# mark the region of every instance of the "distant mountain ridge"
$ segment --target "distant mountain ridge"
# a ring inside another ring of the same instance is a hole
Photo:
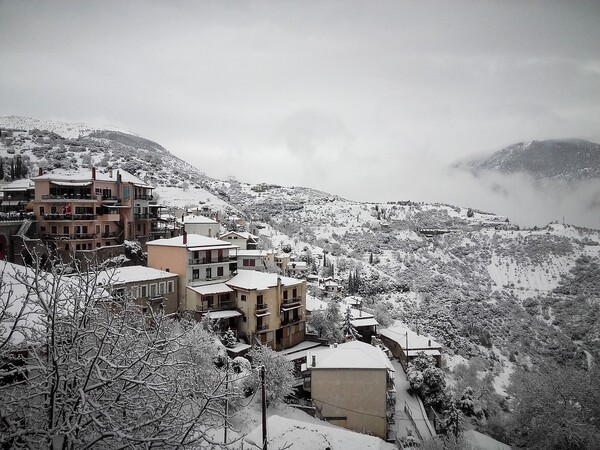
[[[484,170],[496,171],[507,174],[521,172],[529,174],[536,179],[561,179],[569,181],[575,181],[592,178],[600,178],[600,144],[578,139],[555,139],[549,140],[522,142],[514,144],[494,153],[490,156],[473,160],[456,166],[466,168],[478,172]]]

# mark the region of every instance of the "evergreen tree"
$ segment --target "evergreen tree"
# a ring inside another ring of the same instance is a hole
[[[15,177],[18,179],[22,178],[22,159],[20,155],[18,156],[17,156],[16,160]]]
[[[353,340],[357,340],[358,338],[362,337],[351,323],[352,319],[351,308],[347,307],[341,329],[343,336],[347,339],[349,338]]]
[[[369,262],[372,266],[373,262],[373,254],[371,251],[369,259]]]
[[[10,170],[11,180],[15,180],[15,171],[14,160],[15,159],[11,160],[11,166]]]
[[[222,343],[228,348],[233,348],[237,344],[237,340],[234,331],[229,328],[228,329],[221,338]]]
[[[1,156],[0,159],[0,181],[4,179],[4,160]]]

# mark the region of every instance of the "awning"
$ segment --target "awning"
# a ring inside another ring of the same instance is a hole
[[[271,312],[268,312],[268,311],[264,313],[255,313],[255,316],[258,317],[263,317],[269,315],[271,315]]]
[[[6,206],[17,206],[22,203],[20,201],[10,200],[2,200],[1,203],[1,205]]]
[[[238,311],[232,310],[224,310],[222,311],[212,311],[207,313],[207,316],[211,319],[218,319],[236,317],[243,315]]]
[[[296,305],[283,305],[281,308],[281,310],[285,312],[288,311],[301,308],[302,306],[302,304],[298,304]]]
[[[228,293],[235,292],[231,288],[224,283],[217,283],[215,284],[205,285],[196,287],[188,286],[188,288],[192,290],[201,295],[210,295],[224,293]]]
[[[91,181],[87,182],[81,182],[61,181],[50,181],[51,184],[60,186],[75,187],[80,187],[89,186],[93,183]]]
[[[376,326],[380,324],[373,318],[368,318],[366,319],[361,319],[351,320],[351,324],[355,327]]]

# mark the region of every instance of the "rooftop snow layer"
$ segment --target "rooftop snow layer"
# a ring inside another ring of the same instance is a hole
[[[331,346],[328,348],[309,351],[307,355],[307,362],[310,369],[385,369],[394,370],[392,365],[385,353],[378,347],[358,341],[351,341],[335,346]],[[316,366],[312,366],[312,357],[316,356]]]
[[[277,286],[279,279],[283,287],[291,287],[300,285],[304,282],[298,279],[280,276],[275,273],[265,273],[252,270],[238,270],[238,274],[226,283],[227,285],[248,290],[257,290],[262,291]]]
[[[430,336],[416,333],[403,324],[380,330],[380,334],[400,344],[404,348],[407,344],[409,350],[426,349],[439,349],[443,346],[432,339]]]
[[[104,271],[98,274],[98,284],[110,284],[112,285],[136,282],[142,282],[176,277],[177,274],[153,268],[142,266],[127,266]]]
[[[196,234],[187,234],[187,244],[183,244],[183,236],[179,236],[171,238],[154,240],[147,243],[148,246],[161,246],[184,247],[190,249],[198,247],[198,250],[202,250],[202,247],[220,248],[227,249],[234,249],[239,247],[233,245],[229,242]]]

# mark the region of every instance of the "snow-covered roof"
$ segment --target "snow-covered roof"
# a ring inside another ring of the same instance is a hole
[[[509,450],[512,448],[510,446],[501,442],[496,440],[489,436],[478,432],[474,430],[468,430],[463,433],[464,437],[471,445],[474,449],[479,450]]]
[[[154,240],[147,243],[148,246],[160,246],[183,247],[190,249],[201,250],[205,247],[212,249],[234,249],[238,247],[228,242],[196,234],[187,234],[187,244],[182,243],[184,239],[183,235],[171,238]]]
[[[364,318],[353,320],[350,321],[353,326],[356,327],[375,326],[379,325],[379,324],[376,319],[372,318]]]
[[[400,324],[389,328],[380,330],[379,334],[400,344],[403,349],[408,345],[408,350],[431,349],[441,349],[442,345],[435,341],[434,339],[427,335],[418,334],[410,329],[405,324]]]
[[[221,238],[223,238],[230,235],[237,235],[246,240],[250,240],[251,239],[255,240],[259,237],[255,235],[248,232],[243,231],[229,231],[221,235]]]
[[[44,180],[60,182],[92,182],[92,170],[78,170],[76,171],[56,171],[32,178],[33,181]],[[153,188],[134,175],[122,169],[112,170],[112,177],[110,176],[110,172],[104,173],[97,170],[96,173],[96,181],[100,181],[117,182],[117,172],[121,177],[121,182],[130,183],[140,187]]]
[[[126,266],[99,272],[97,282],[100,284],[109,284],[114,285],[138,282],[143,282],[177,277],[177,274],[153,268],[142,266]]]
[[[359,296],[348,296],[342,299],[342,303],[346,305],[351,307],[355,307],[358,305],[362,304],[363,300],[363,297]]]
[[[292,443],[299,443],[300,448],[308,449],[355,450],[395,450],[395,445],[386,442],[377,437],[354,432],[307,416],[305,420],[299,420],[273,415],[267,419],[267,425],[270,448],[283,448]],[[262,427],[258,426],[245,436],[245,441],[252,447],[262,448]]]
[[[279,278],[281,283],[285,287],[291,287],[301,285],[304,281],[293,278],[280,276],[275,273],[267,273],[250,270],[238,270],[238,274],[230,280],[225,283],[230,286],[248,290],[257,290],[262,291],[277,286]]]
[[[363,342],[357,341],[351,341],[335,346],[331,346],[328,348],[312,350],[307,353],[307,360],[308,368],[313,369],[383,369],[394,370],[392,365],[385,353],[379,348]],[[315,356],[315,366],[312,365],[312,357]]]
[[[195,215],[191,216],[185,216],[183,220],[184,224],[205,224],[218,225],[218,222],[210,218],[204,216],[200,216]]]
[[[220,311],[211,311],[207,313],[208,317],[211,319],[218,319],[236,317],[243,315],[238,311],[234,310],[222,310]]]
[[[327,302],[325,302],[313,296],[307,295],[306,302],[306,310],[311,312],[317,310],[325,310],[327,306]]]
[[[223,293],[229,293],[234,291],[224,283],[216,283],[214,284],[204,285],[195,287],[193,286],[188,286],[188,288],[202,295],[211,295]]]
[[[304,261],[291,261],[287,263],[287,267],[289,268],[293,268],[301,270],[303,269],[307,269],[307,263]]]
[[[0,187],[0,191],[7,191],[5,192],[14,191],[22,191],[34,188],[34,184],[31,179],[19,179]]]

